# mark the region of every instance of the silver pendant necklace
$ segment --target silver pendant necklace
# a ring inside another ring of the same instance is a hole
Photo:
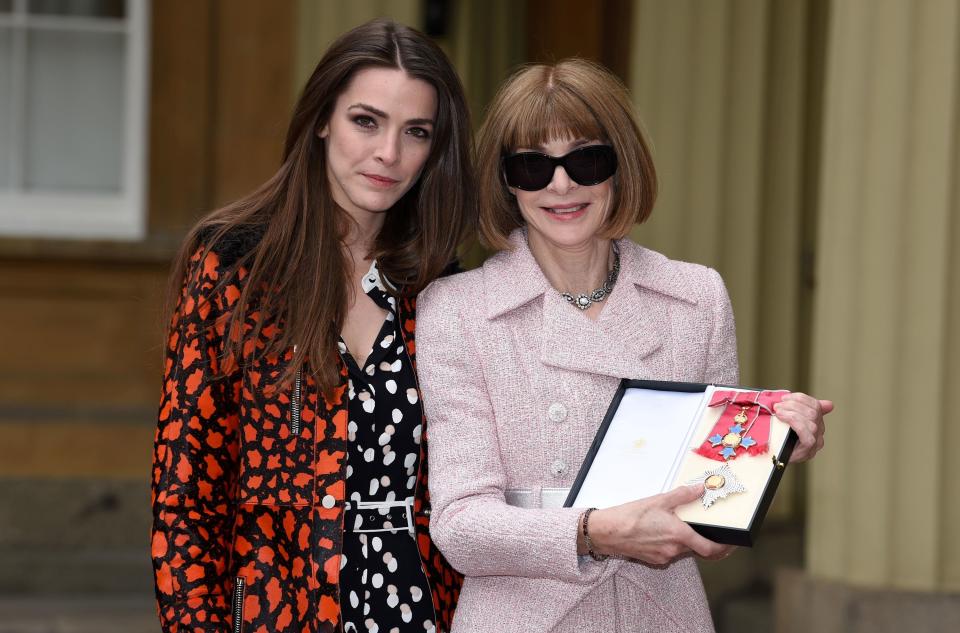
[[[599,303],[611,294],[613,287],[617,280],[620,269],[620,259],[619,250],[615,242],[612,242],[614,258],[613,266],[602,285],[593,291],[588,295],[580,293],[576,297],[564,291],[561,295],[567,302],[572,304],[582,311],[587,309],[595,303]]]

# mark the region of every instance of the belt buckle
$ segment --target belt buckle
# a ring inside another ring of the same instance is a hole
[[[411,536],[415,536],[414,509],[413,511],[414,501],[412,497],[400,501],[388,502],[364,501],[360,501],[356,502],[356,510],[367,510],[387,508],[388,509],[396,507],[403,506],[407,525],[407,529]],[[402,525],[390,528],[377,528],[354,530],[355,533],[391,532],[395,530],[402,529]]]
[[[415,537],[414,509],[414,501],[412,497],[404,500],[405,513],[407,521],[407,527],[409,534],[413,537]]]

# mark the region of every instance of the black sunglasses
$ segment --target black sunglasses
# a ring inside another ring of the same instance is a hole
[[[555,157],[539,152],[521,152],[504,157],[502,162],[504,175],[509,186],[526,191],[536,191],[545,188],[551,182],[557,165],[562,166],[572,180],[582,186],[590,186],[604,182],[617,171],[617,159],[613,148],[607,145],[591,145],[576,149],[563,156]]]

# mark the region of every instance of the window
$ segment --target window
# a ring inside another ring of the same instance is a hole
[[[146,105],[147,77],[147,0],[0,0],[0,234],[10,236],[135,239],[143,237],[145,226]]]

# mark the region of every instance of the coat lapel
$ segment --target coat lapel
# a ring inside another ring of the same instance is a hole
[[[661,347],[659,325],[647,317],[636,299],[637,288],[621,286],[615,289],[598,320],[593,322],[560,297],[559,293],[548,293],[544,299],[543,328],[541,360],[544,364],[565,369],[606,375],[618,378],[642,376],[646,373],[644,362]]]

